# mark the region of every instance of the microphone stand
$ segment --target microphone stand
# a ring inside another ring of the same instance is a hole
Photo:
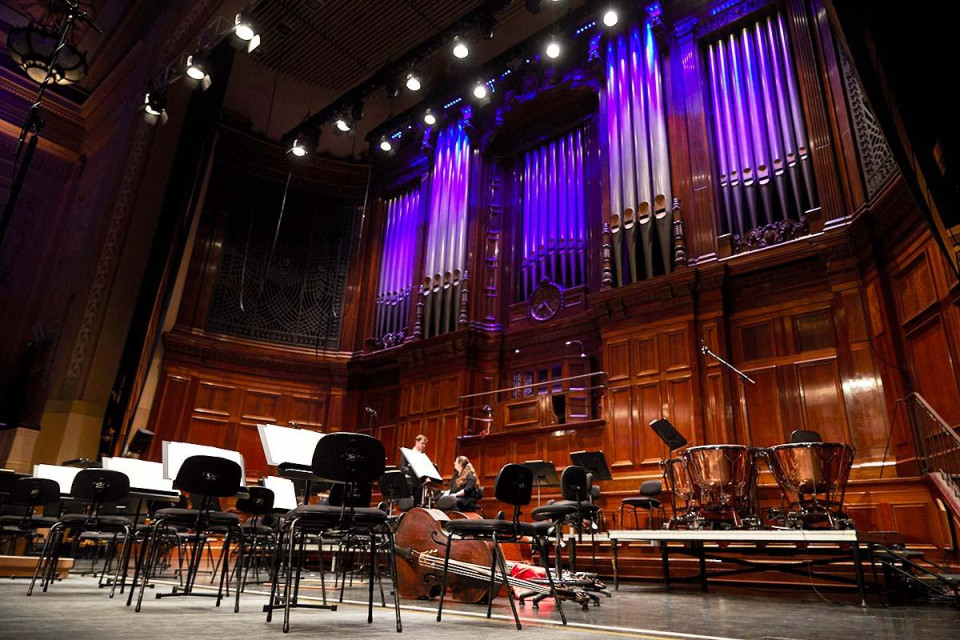
[[[100,33],[103,32],[76,3],[69,0],[62,0],[67,7],[66,15],[60,31],[58,43],[53,52],[46,75],[40,86],[35,101],[30,108],[20,132],[13,159],[14,175],[8,199],[0,218],[0,247],[2,247],[3,241],[42,130],[46,123],[40,114],[43,104],[43,98],[48,86],[52,82],[56,65],[62,51],[66,46],[68,37],[77,22],[84,22]]]
[[[749,450],[753,456],[755,449],[753,446],[746,392],[744,388],[745,383],[748,382],[755,385],[756,381],[748,376],[748,375],[715,353],[701,339],[699,350],[701,354],[712,358],[737,375],[738,380],[741,390],[744,406],[744,425],[747,437]],[[759,522],[759,498],[755,481],[751,481],[752,501],[752,505]],[[754,477],[756,476],[756,464],[752,465]]]

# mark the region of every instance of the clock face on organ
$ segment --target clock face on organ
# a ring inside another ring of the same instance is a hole
[[[561,288],[556,284],[543,279],[539,286],[535,289],[530,298],[529,303],[529,312],[531,317],[538,321],[550,320],[563,306],[563,294]]]

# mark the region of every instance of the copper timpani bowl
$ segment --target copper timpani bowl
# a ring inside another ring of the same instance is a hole
[[[801,494],[833,493],[843,488],[847,482],[855,454],[855,447],[842,443],[795,443],[775,446],[765,450],[767,461],[775,479],[782,488]]]
[[[697,491],[703,507],[719,507],[745,501],[748,497],[753,468],[753,457],[749,449],[742,445],[706,445],[687,448],[681,455],[693,487]]]

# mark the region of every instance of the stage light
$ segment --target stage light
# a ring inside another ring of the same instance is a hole
[[[453,55],[459,59],[463,59],[469,56],[469,49],[466,43],[458,36],[454,38]]]
[[[422,86],[421,81],[418,76],[414,73],[410,73],[406,76],[405,85],[410,91],[416,92],[420,90]]]
[[[387,152],[391,151],[393,147],[389,139],[383,137],[379,143],[379,147],[382,151]]]
[[[189,77],[199,81],[208,77],[208,65],[205,57],[201,52],[197,52],[188,56],[186,62],[186,73]]]
[[[350,131],[352,127],[350,123],[346,117],[342,116],[338,117],[335,123],[336,128],[341,132],[345,133]]]
[[[310,153],[315,152],[317,144],[318,135],[311,132],[299,132],[294,134],[292,142],[290,143],[289,150],[294,156],[303,157]]]
[[[473,94],[477,99],[482,100],[486,98],[488,94],[488,90],[486,85],[480,81],[473,89]]]
[[[144,118],[147,123],[152,125],[161,124],[166,124],[168,117],[165,107],[166,103],[166,94],[164,89],[151,89],[145,95],[143,110],[144,110]]]
[[[427,109],[423,116],[423,120],[426,125],[431,126],[436,125],[437,119],[435,115],[431,109]]]
[[[251,12],[244,10],[235,15],[234,32],[238,39],[247,43],[247,53],[251,52],[258,47],[261,41],[258,28]]]
[[[617,11],[611,8],[606,11],[603,16],[602,20],[604,25],[608,27],[612,27],[616,25],[619,21],[619,17]]]
[[[561,47],[558,41],[555,38],[550,41],[546,47],[545,52],[548,58],[555,59],[559,57],[561,53]]]

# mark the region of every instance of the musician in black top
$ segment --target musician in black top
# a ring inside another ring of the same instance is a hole
[[[439,499],[438,506],[444,510],[470,511],[476,508],[477,500],[482,497],[482,491],[478,485],[476,471],[467,457],[461,455],[456,458],[454,462],[455,471],[451,479],[450,490]]]

